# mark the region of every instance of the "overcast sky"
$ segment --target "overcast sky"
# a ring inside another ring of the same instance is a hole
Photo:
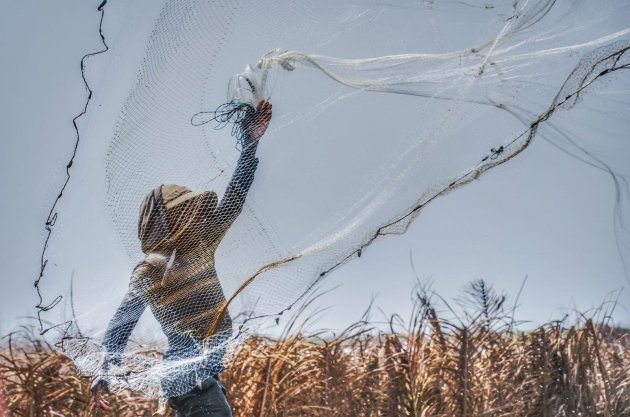
[[[320,300],[321,306],[330,308],[320,319],[317,326],[339,330],[358,318],[374,296],[376,306],[386,314],[398,313],[405,318],[411,310],[410,296],[417,279],[433,281],[433,289],[448,300],[457,296],[470,280],[482,278],[514,299],[526,277],[516,317],[537,324],[563,317],[566,312],[590,310],[611,299],[620,298],[614,317],[617,323],[630,326],[630,308],[629,284],[614,237],[613,211],[615,207],[614,189],[609,176],[569,156],[543,140],[535,140],[529,149],[508,163],[487,173],[481,179],[430,203],[403,236],[386,236],[368,248],[361,258],[352,261],[329,276],[323,287],[340,286]],[[95,10],[99,2],[80,0],[28,0],[6,3],[0,18],[0,42],[2,53],[0,86],[3,151],[1,157],[0,242],[0,331],[4,333],[23,321],[22,317],[34,315],[37,300],[33,285],[39,271],[39,258],[45,235],[44,224],[48,210],[64,178],[64,167],[74,145],[74,132],[71,121],[84,105],[86,94],[79,71],[80,56],[102,48],[97,30],[100,16]],[[78,294],[100,303],[99,294]],[[100,82],[96,79],[92,88],[98,90]],[[114,278],[123,284],[127,277]],[[115,306],[119,300],[105,300]],[[621,91],[627,100],[628,91]]]

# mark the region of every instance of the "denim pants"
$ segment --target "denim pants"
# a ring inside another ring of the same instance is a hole
[[[208,378],[202,382],[201,386],[198,386],[188,393],[178,396],[169,398],[168,403],[176,412],[176,417],[232,417],[232,413],[231,408],[225,396],[226,392],[217,375]]]

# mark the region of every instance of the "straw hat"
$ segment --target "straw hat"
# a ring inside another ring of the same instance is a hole
[[[216,193],[209,191],[195,192],[184,186],[172,184],[166,184],[155,188],[145,198],[140,208],[140,214],[138,224],[138,235],[144,253],[154,249],[160,244],[172,242],[188,228],[193,227],[194,217],[201,215],[208,215],[216,210],[217,200]]]

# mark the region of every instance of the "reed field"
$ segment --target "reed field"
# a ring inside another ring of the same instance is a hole
[[[416,292],[414,313],[406,320],[394,315],[387,325],[376,328],[366,315],[354,325],[333,336],[326,332],[302,331],[300,326],[306,318],[294,317],[281,338],[253,336],[241,346],[233,363],[221,376],[236,417],[325,416],[457,416],[461,417],[486,416],[526,417],[581,416],[630,417],[630,332],[604,324],[607,314],[580,315],[569,324],[567,319],[547,324],[526,332],[519,331],[503,296],[497,294],[482,281],[476,281],[466,290],[466,312],[456,315],[442,300],[440,309],[434,305],[435,296],[421,288]],[[92,410],[90,394],[90,380],[77,374],[71,361],[43,342],[22,331],[3,338],[0,360],[0,417],[40,416],[150,416],[158,409],[158,402],[130,390],[109,397],[112,409],[106,412]]]

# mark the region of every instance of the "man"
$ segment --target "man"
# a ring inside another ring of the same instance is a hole
[[[109,390],[108,371],[110,365],[119,364],[129,337],[145,308],[149,306],[168,339],[169,348],[164,357],[164,361],[173,363],[173,372],[161,380],[162,390],[166,394],[185,391],[183,395],[171,396],[168,401],[179,417],[195,416],[232,417],[232,412],[217,374],[223,370],[223,355],[225,351],[222,345],[232,333],[232,322],[229,314],[224,314],[219,323],[219,312],[226,301],[214,267],[214,254],[221,240],[242,209],[258,163],[255,155],[259,140],[266,130],[272,115],[272,105],[263,99],[255,109],[250,108],[240,123],[243,149],[235,171],[219,204],[215,192],[194,192],[180,185],[163,185],[151,191],[142,204],[138,225],[138,235],[145,258],[137,265],[132,274],[128,291],[108,326],[103,340],[104,356],[101,375],[94,380],[92,390],[95,406],[104,410],[111,408],[102,395]]]

